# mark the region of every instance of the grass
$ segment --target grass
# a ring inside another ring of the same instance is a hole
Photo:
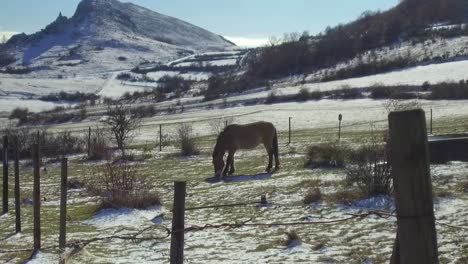
[[[188,211],[186,215],[186,225],[208,223],[231,223],[252,218],[254,222],[283,221],[296,220],[303,216],[311,216],[319,219],[323,217],[335,218],[332,214],[338,211],[339,206],[363,198],[358,190],[343,184],[344,170],[304,170],[303,166],[306,147],[312,143],[336,140],[336,132],[319,129],[293,131],[292,146],[286,147],[287,133],[280,133],[280,148],[282,169],[270,179],[258,181],[226,183],[209,185],[205,182],[206,178],[212,177],[211,150],[214,144],[214,136],[209,136],[197,139],[197,145],[201,150],[201,154],[196,157],[185,158],[175,157],[170,152],[175,148],[166,148],[162,158],[153,157],[138,165],[138,171],[155,185],[154,191],[160,193],[164,206],[169,210],[172,206],[172,187],[175,180],[187,181],[186,207],[259,200],[261,194],[267,194],[269,202],[288,205],[283,207],[263,209],[254,206],[227,208],[212,210]],[[385,233],[394,232],[395,226],[382,220],[373,220],[371,224],[364,222],[352,222],[341,225],[322,226],[322,225],[298,227],[295,232],[304,244],[310,245],[315,254],[324,254],[316,257],[320,260],[330,260],[334,262],[359,263],[370,258],[377,264],[388,260],[389,250],[384,247],[377,247],[371,243],[385,244],[393,242],[393,234],[389,237]],[[192,253],[199,254],[200,250],[214,249],[222,255],[225,250],[234,251],[232,242],[219,240],[224,237],[238,242],[234,247],[242,252],[267,252],[271,256],[284,249],[283,229],[265,229],[215,230],[217,231],[197,234],[207,238],[193,243],[188,242],[187,251],[189,260]],[[69,221],[68,228],[69,238],[88,238],[103,233],[92,226],[84,225],[80,221],[90,219],[100,207],[94,202],[69,203],[68,209]],[[266,166],[266,152],[259,146],[255,151],[242,151],[236,154],[236,175],[250,175],[263,172]],[[43,235],[46,245],[55,244],[58,231],[58,206],[43,206]],[[90,253],[100,256],[113,255],[117,258],[124,256],[132,251],[145,250],[135,245],[120,241],[120,246],[125,245],[129,251],[122,250],[107,244],[93,244],[87,249]],[[43,193],[50,199],[56,201],[59,195],[58,188],[60,170],[58,166],[52,164],[43,182],[48,186]],[[314,188],[322,188],[323,194],[324,206],[316,209],[307,209],[302,205],[303,191]],[[72,160],[69,167],[70,177],[85,180],[92,176],[92,168],[87,164]],[[350,144],[358,144],[364,142],[372,133],[355,130],[345,130],[341,137],[343,141]],[[30,234],[32,230],[31,206],[23,206],[24,234]],[[13,231],[14,216],[10,215],[6,221],[0,221],[0,239]],[[30,167],[21,174],[24,185],[23,197],[27,197],[30,192],[32,180]],[[343,246],[346,241],[354,246],[342,249],[340,255],[318,252],[325,246],[330,248]],[[468,184],[459,181],[456,190],[459,195],[465,198]],[[468,247],[464,241],[456,254],[466,255]],[[138,150],[147,150],[148,145],[132,146]],[[85,197],[89,194],[75,194],[69,198]],[[372,235],[376,229],[383,234],[377,238]],[[81,257],[77,256],[76,263],[85,262]],[[8,256],[0,255],[0,261],[7,260]],[[292,261],[285,253],[284,262]],[[20,246],[31,247],[26,242]],[[439,181],[434,181],[434,185],[440,185]],[[167,225],[169,220],[164,220]]]

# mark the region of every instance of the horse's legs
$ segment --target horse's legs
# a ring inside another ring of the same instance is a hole
[[[234,171],[234,152],[230,151],[228,154],[226,165],[226,166],[223,172],[223,176],[226,176],[228,174],[232,174]]]
[[[268,148],[267,147],[268,159],[269,157],[268,165],[266,169],[267,172],[270,172],[272,167],[273,155],[273,150]]]
[[[275,152],[273,153],[275,158],[275,171],[279,170],[280,168],[279,155],[277,151],[273,151]]]
[[[232,155],[230,152],[228,158],[228,160],[230,155],[231,157],[230,164],[230,168],[228,172],[229,175],[233,175],[235,171],[234,161],[235,157],[234,159],[235,152],[233,150]]]

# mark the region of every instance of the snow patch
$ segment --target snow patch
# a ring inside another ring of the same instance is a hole
[[[116,227],[137,227],[145,224],[149,224],[150,222],[157,223],[160,221],[155,219],[162,216],[160,216],[163,209],[159,206],[145,210],[125,208],[117,209],[104,209],[99,212],[89,220],[84,221],[85,224],[93,225],[99,229],[102,229]]]

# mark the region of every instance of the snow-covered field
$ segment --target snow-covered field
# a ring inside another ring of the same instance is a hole
[[[468,79],[468,72],[464,69],[468,67],[468,60],[451,62],[414,67],[398,71],[370,76],[329,82],[298,84],[300,80],[294,79],[288,79],[273,85],[272,91],[278,95],[296,94],[302,88],[306,88],[312,91],[318,90],[325,91],[339,89],[345,86],[356,88],[362,88],[371,87],[377,84],[382,85],[420,85],[427,81],[433,84],[443,82],[455,82]],[[123,82],[115,79],[119,71],[111,73],[89,76],[83,76],[69,77],[64,79],[52,78],[47,79],[30,77],[20,78],[9,75],[2,75],[0,83],[0,100],[6,96],[15,97],[22,99],[52,93],[57,93],[61,91],[97,93],[104,97],[118,97],[127,92],[141,91],[157,87],[157,83],[133,83]],[[251,92],[227,98],[227,101],[236,101],[240,102],[244,100],[265,98],[272,92],[265,90],[257,92]],[[206,80],[211,75],[206,73],[184,73],[180,75],[184,78],[195,80]],[[0,111],[9,111],[13,107],[24,107],[23,103],[19,100],[0,105]],[[150,72],[148,76],[156,80],[165,75],[174,75],[178,72]],[[30,107],[33,109],[46,110],[45,106],[39,104]],[[199,100],[202,98],[190,98],[189,100]]]
[[[302,168],[303,157],[299,154],[286,154],[289,148],[301,148],[302,142],[288,147],[281,143],[283,169],[271,177],[255,180],[250,176],[264,169],[263,150],[239,153],[236,158],[239,175],[247,175],[241,179],[224,183],[207,183],[205,179],[211,175],[211,161],[208,154],[193,158],[172,160],[161,156],[138,165],[140,172],[152,178],[156,186],[154,190],[160,193],[163,199],[163,205],[146,210],[110,209],[101,210],[89,218],[83,219],[79,214],[86,206],[94,203],[93,197],[86,200],[87,192],[81,189],[70,192],[69,203],[68,240],[85,239],[115,235],[130,235],[147,228],[152,229],[142,236],[164,236],[165,231],[159,230],[157,226],[171,227],[172,180],[188,180],[186,207],[258,201],[261,194],[266,194],[269,205],[264,207],[255,205],[214,209],[203,209],[186,212],[186,226],[202,226],[206,224],[234,223],[251,219],[250,223],[311,222],[335,220],[349,218],[350,214],[357,214],[375,210],[393,212],[395,202],[388,196],[379,196],[344,204],[333,202],[326,198],[338,191],[346,173],[341,170],[311,170]],[[372,216],[357,220],[352,220],[335,224],[318,224],[287,227],[275,225],[270,226],[211,229],[187,232],[185,236],[185,262],[193,263],[388,263],[391,254],[396,232],[396,219]],[[468,225],[468,211],[465,205],[468,198],[466,191],[458,191],[459,184],[466,181],[467,162],[453,162],[445,165],[433,165],[431,169],[434,187],[451,193],[435,199],[439,252],[442,263],[465,263],[468,246],[466,239],[468,231],[443,225],[448,224],[462,227]],[[72,257],[72,263],[166,263],[169,257],[170,237],[166,239],[136,243],[130,240],[113,240],[91,243],[79,254]],[[45,232],[43,236],[43,248],[57,244],[57,232],[58,206],[51,201],[58,201],[59,177],[59,165],[49,165],[48,174],[44,179],[43,194],[50,205],[43,205]],[[14,227],[14,214],[9,214],[0,218],[0,235],[8,238],[0,241],[3,249],[30,248],[32,244],[30,206],[24,206],[23,234],[9,237]],[[305,206],[302,201],[305,193],[313,186],[320,187],[324,200]],[[29,263],[52,263],[58,261],[58,251],[54,249],[46,249]],[[70,178],[94,177],[86,166],[75,160],[72,164]],[[0,260],[13,262],[19,259],[17,255],[0,253]],[[300,240],[286,241],[285,232],[295,232]],[[25,177],[25,198],[31,188],[29,172]]]

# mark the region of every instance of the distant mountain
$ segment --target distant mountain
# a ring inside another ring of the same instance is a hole
[[[15,65],[24,65],[45,71],[52,70],[60,70],[63,74],[72,73],[109,71],[132,67],[145,61],[165,62],[179,57],[198,52],[219,51],[233,48],[234,44],[213,33],[178,19],[158,13],[131,3],[123,3],[116,0],[82,0],[79,4],[75,13],[71,18],[59,15],[56,20],[40,31],[31,35],[21,34],[13,36],[6,44],[6,49],[15,55],[17,60]]]

